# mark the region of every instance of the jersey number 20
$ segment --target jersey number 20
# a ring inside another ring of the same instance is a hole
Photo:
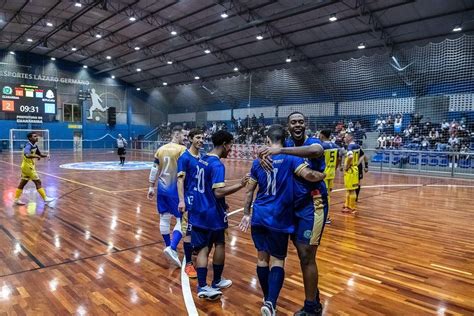
[[[197,179],[197,183],[196,190],[200,193],[204,193],[205,189],[204,174],[204,169],[199,167],[200,166],[196,166],[197,170],[195,178]]]

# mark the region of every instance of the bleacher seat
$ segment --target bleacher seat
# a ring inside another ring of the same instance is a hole
[[[441,167],[448,167],[449,163],[449,158],[447,154],[442,154],[438,156],[439,161],[438,164]]]
[[[390,152],[383,152],[383,163],[389,163],[390,161]]]
[[[467,169],[465,168],[470,168],[471,166],[471,159],[467,158],[463,157],[465,158],[460,158],[458,162],[458,167],[460,168]],[[474,163],[473,166],[474,168]]]
[[[429,157],[428,165],[431,166],[437,166],[439,163],[439,159],[437,154],[430,154]]]
[[[378,163],[382,162],[383,158],[383,153],[380,151],[376,151],[375,155],[373,156],[371,161],[374,163]]]
[[[421,165],[423,166],[428,164],[429,160],[428,154],[422,154],[421,157]]]
[[[409,156],[409,164],[412,165],[418,165],[419,163],[419,155],[416,153],[410,153]]]
[[[392,152],[393,155],[392,164],[395,165],[399,164],[401,159],[401,153],[397,151]]]

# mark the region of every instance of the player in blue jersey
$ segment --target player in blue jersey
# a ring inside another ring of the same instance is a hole
[[[192,258],[191,232],[188,223],[188,213],[192,207],[195,191],[197,190],[196,186],[198,162],[200,158],[200,150],[203,146],[203,140],[204,136],[202,131],[198,129],[192,129],[189,133],[188,137],[191,143],[190,148],[181,155],[178,160],[178,180],[177,184],[179,200],[178,210],[183,213],[182,220],[182,233],[184,234],[183,243],[186,264],[185,271],[189,278],[197,278],[197,273],[193,265]]]
[[[303,281],[305,289],[305,299],[303,308],[294,314],[298,316],[309,315],[322,315],[322,307],[319,296],[318,283],[318,273],[316,259],[317,249],[323,232],[328,210],[327,197],[327,190],[324,181],[314,183],[303,180],[301,181],[295,181],[295,207],[296,221],[295,232],[292,236],[293,242],[297,250],[303,275]],[[291,136],[286,140],[284,148],[263,148],[259,153],[262,158],[262,164],[268,170],[268,164],[271,160],[267,155],[284,154],[293,155],[306,158],[311,169],[320,172],[324,172],[325,166],[324,151],[320,140],[312,137],[307,137],[305,133],[306,128],[304,115],[300,112],[293,112],[288,117],[288,129]]]
[[[218,131],[212,137],[214,149],[198,161],[196,177],[196,190],[194,196],[192,208],[187,215],[191,229],[191,240],[193,247],[198,253],[197,259],[198,297],[214,300],[222,295],[221,289],[232,285],[232,281],[222,278],[225,259],[225,233],[228,226],[227,219],[227,210],[225,196],[235,193],[245,186],[249,177],[245,176],[239,183],[229,186],[225,185],[225,168],[220,159],[226,158],[231,150],[233,142],[233,135],[225,131]],[[208,259],[210,248],[215,247],[213,259],[213,268],[214,274],[211,286],[207,285],[207,273]]]
[[[182,236],[181,229],[181,213],[178,209],[179,202],[177,188],[177,162],[179,157],[185,152],[186,148],[183,144],[186,137],[181,126],[175,126],[172,130],[172,139],[170,143],[164,145],[158,149],[155,155],[154,165],[151,169],[149,177],[149,185],[148,198],[151,199],[154,195],[154,189],[156,180],[158,176],[157,201],[157,208],[160,215],[160,231],[163,237],[166,247],[163,252],[169,261],[180,267],[181,263],[176,250]],[[170,228],[172,215],[176,218],[176,225],[174,226],[172,239],[170,236]]]
[[[325,163],[325,168],[324,173],[326,176],[324,180],[326,185],[328,196],[328,215],[326,220],[326,224],[330,224],[331,220],[329,214],[330,196],[334,185],[334,181],[336,173],[337,168],[341,162],[340,155],[341,151],[339,146],[338,146],[330,140],[331,130],[321,130],[319,134],[319,139],[321,140],[324,151]]]
[[[311,182],[318,182],[324,179],[324,174],[310,169],[303,158],[282,154],[272,155],[272,171],[266,171],[261,165],[258,159],[253,162],[244,205],[244,215],[239,226],[245,232],[251,224],[252,239],[258,252],[257,265],[257,273],[264,297],[264,303],[261,309],[262,315],[275,315],[277,298],[282,287],[284,279],[284,263],[287,253],[289,235],[295,231],[294,214],[294,181],[297,176]],[[285,138],[284,128],[280,125],[272,125],[267,132],[267,142],[271,148],[282,148]],[[257,183],[259,188],[253,206],[253,211],[250,220],[250,209]]]

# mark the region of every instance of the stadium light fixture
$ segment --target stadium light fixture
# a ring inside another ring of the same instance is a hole
[[[141,68],[137,68],[136,70],[137,72],[141,72],[143,70]]]
[[[329,20],[330,22],[334,22],[337,21],[337,18],[335,14],[334,14],[330,16]]]
[[[106,56],[107,61],[108,60],[111,60],[112,58],[112,57],[108,55],[109,56]]]
[[[227,12],[223,12],[221,15],[222,18],[224,19],[228,18],[228,16]]]
[[[356,48],[361,49],[365,49],[366,47],[365,43],[359,43],[358,47]]]
[[[136,21],[136,17],[132,16],[130,18],[129,16],[129,21],[134,22]]]
[[[15,52],[13,51],[9,51],[9,54],[14,55],[15,55]]]
[[[460,25],[456,25],[453,29],[453,30],[451,31],[456,32],[462,31],[462,26]]]
[[[176,36],[177,34],[177,32],[173,30],[172,32],[171,30],[171,35]]]
[[[259,40],[263,40],[263,36],[260,34],[256,36],[256,39]]]
[[[52,60],[50,61],[55,61],[57,59],[54,57],[49,58]]]
[[[102,38],[102,35],[98,33],[98,34],[95,35],[95,37],[99,39]]]
[[[167,82],[163,82],[163,86],[167,86],[169,84]]]
[[[53,23],[49,22],[48,22],[45,24],[49,27],[53,27]]]
[[[203,53],[209,54],[212,52],[208,49],[207,49],[203,51],[205,52]]]
[[[239,69],[240,68],[236,67],[233,69],[235,72],[239,71]]]
[[[76,47],[72,47],[71,50],[73,51],[77,51],[77,48]]]
[[[27,42],[33,42],[33,39],[29,38],[27,38]]]
[[[195,80],[199,80],[201,78],[199,76],[195,76],[194,78]]]
[[[293,60],[291,58],[289,55],[286,59],[286,62],[289,63]]]
[[[75,7],[79,7],[78,8],[82,7],[82,4],[79,2],[75,2]]]
[[[138,87],[137,86],[136,91],[140,91],[142,89]]]
[[[86,69],[89,67],[87,65],[83,65],[83,68]]]
[[[173,61],[169,60],[167,62],[168,66],[169,65],[173,64]]]
[[[134,48],[137,52],[138,50],[139,52],[140,48],[139,46],[135,46]]]
[[[111,75],[111,79],[115,79],[115,75]]]

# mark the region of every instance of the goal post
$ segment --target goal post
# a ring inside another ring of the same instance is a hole
[[[37,143],[41,152],[50,153],[50,137],[48,129],[10,129],[10,135],[9,139],[10,145],[10,152],[21,152],[28,141],[27,134],[31,132],[34,132],[38,134],[38,141]]]

